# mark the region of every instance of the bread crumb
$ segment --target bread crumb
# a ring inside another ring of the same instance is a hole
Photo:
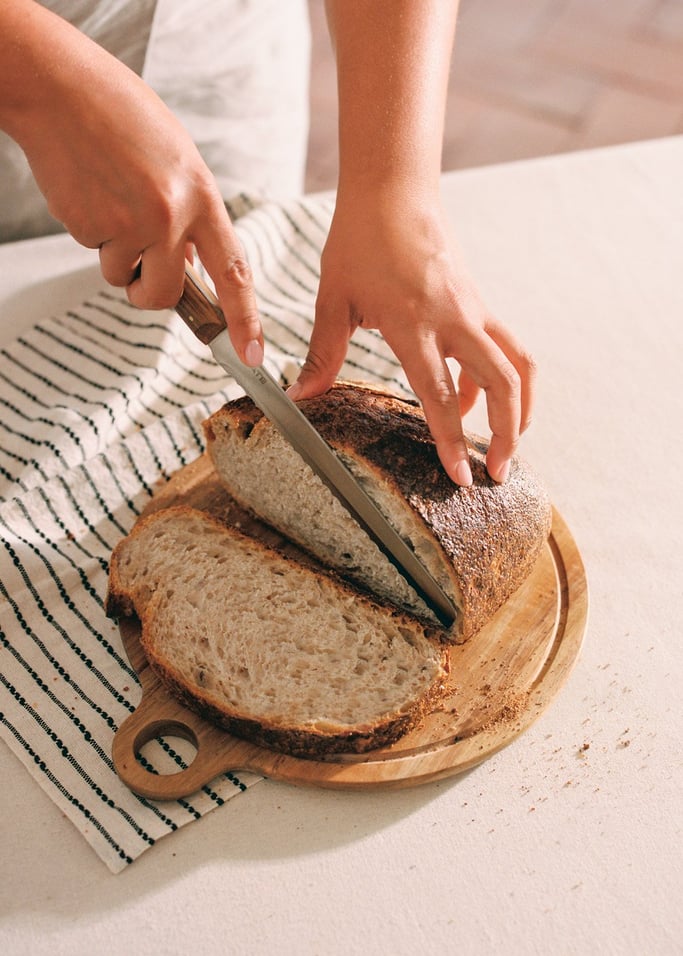
[[[492,695],[493,700],[485,702],[484,710],[491,710],[498,704],[497,712],[482,724],[481,730],[489,731],[501,724],[512,723],[521,718],[527,708],[529,699],[529,692],[516,693],[510,689],[505,689],[496,694]]]

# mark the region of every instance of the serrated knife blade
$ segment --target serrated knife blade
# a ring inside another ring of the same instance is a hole
[[[395,530],[328,443],[323,438],[264,366],[250,367],[241,362],[231,343],[225,318],[215,294],[188,263],[186,267],[184,292],[175,309],[199,340],[210,347],[215,359],[242,388],[364,529],[396,568],[432,610],[443,625],[450,628],[457,614],[453,604],[410,547]]]

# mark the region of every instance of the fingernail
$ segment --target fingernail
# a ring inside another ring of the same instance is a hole
[[[505,482],[509,474],[510,468],[510,461],[508,460],[502,463],[495,474],[490,473],[493,480],[501,484]]]
[[[246,364],[251,367],[257,367],[263,363],[264,355],[263,348],[258,340],[251,340],[247,345],[245,349],[245,353]]]
[[[286,393],[293,401],[297,400],[302,391],[302,387],[299,381],[295,382],[286,389]]]
[[[469,463],[466,459],[461,459],[456,465],[454,471],[454,475],[456,483],[461,486],[464,487],[470,486],[473,482],[472,475]]]

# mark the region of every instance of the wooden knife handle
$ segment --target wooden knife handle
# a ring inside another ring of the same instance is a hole
[[[177,312],[197,338],[206,345],[210,344],[217,335],[227,327],[224,314],[215,295],[189,263],[186,263],[185,271],[184,292],[175,308]]]

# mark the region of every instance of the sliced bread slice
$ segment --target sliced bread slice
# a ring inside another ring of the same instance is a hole
[[[111,557],[107,613],[114,618],[136,614],[142,623],[141,642],[150,664],[171,692],[191,708],[240,737],[270,748],[305,758],[340,752],[362,752],[390,744],[417,724],[442,695],[448,656],[440,642],[430,640],[429,630],[411,617],[363,595],[323,569],[295,561],[202,512],[182,506],[165,509],[140,520],[130,534],[117,545]]]

